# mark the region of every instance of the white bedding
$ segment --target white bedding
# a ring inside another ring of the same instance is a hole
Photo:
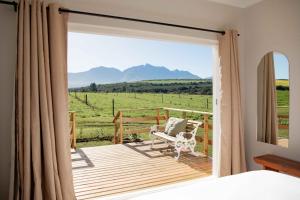
[[[166,200],[170,199],[175,200],[189,199],[206,200],[300,200],[300,178],[298,178],[283,174],[264,170],[253,171],[226,177],[203,181],[200,180],[186,185],[165,190],[141,195],[129,198],[132,200],[157,200],[161,199]]]

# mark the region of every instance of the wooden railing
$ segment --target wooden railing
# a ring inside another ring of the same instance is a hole
[[[289,122],[288,124],[289,119],[289,115],[278,115],[278,129],[288,129],[289,127]]]
[[[123,143],[123,139],[124,135],[133,134],[149,133],[150,129],[150,126],[133,128],[128,129],[124,129],[124,125],[127,125],[131,123],[145,122],[156,121],[157,126],[161,124],[161,120],[167,121],[170,116],[170,111],[177,112],[181,112],[182,118],[187,118],[187,113],[191,113],[200,115],[201,117],[199,121],[203,121],[203,125],[199,128],[203,128],[204,131],[203,136],[196,136],[196,140],[199,142],[203,142],[203,153],[208,156],[208,145],[212,145],[212,141],[209,138],[209,129],[212,129],[212,125],[209,122],[209,116],[212,116],[212,113],[199,111],[182,109],[174,108],[169,108],[163,107],[165,108],[158,108],[132,109],[127,109],[119,110],[116,114],[113,120],[114,126],[115,127],[114,134],[114,144]],[[138,112],[147,111],[153,111],[154,114],[152,115],[140,117],[128,117],[124,116],[124,113],[131,112],[133,111],[140,111]],[[161,111],[164,111],[164,115],[161,115]]]
[[[115,126],[114,137],[114,142],[115,144],[119,143],[123,143],[123,137],[124,135],[145,133],[150,131],[150,127],[142,128],[141,127],[130,129],[124,129],[124,124],[134,123],[139,122],[143,122],[156,121],[157,126],[158,125],[160,124],[160,120],[164,120],[168,119],[164,116],[160,116],[160,114],[161,108],[143,108],[141,109],[123,109],[118,111],[114,118],[113,122]],[[124,113],[133,111],[137,111],[141,112],[144,111],[153,111],[151,110],[156,111],[156,115],[151,116],[137,117],[124,117]]]
[[[69,111],[69,122],[70,138],[71,147],[72,149],[76,149],[76,112],[72,111]]]

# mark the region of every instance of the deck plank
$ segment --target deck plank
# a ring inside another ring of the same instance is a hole
[[[179,161],[174,160],[174,152],[169,149],[165,144],[158,143],[153,150],[149,147],[151,142],[147,141],[142,143],[132,143],[124,145],[120,144],[114,145],[96,147],[82,148],[72,153],[72,160],[74,187],[77,199],[90,199],[126,192],[173,183],[180,182],[211,175],[212,166],[210,158],[192,156],[186,153],[182,154]]]

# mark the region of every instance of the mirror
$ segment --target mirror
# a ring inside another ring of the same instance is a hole
[[[269,52],[262,58],[258,66],[257,73],[257,93],[257,140],[261,142],[277,145],[288,148],[289,134],[289,65],[287,57],[281,53],[277,52]]]

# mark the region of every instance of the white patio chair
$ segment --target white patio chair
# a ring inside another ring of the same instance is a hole
[[[169,144],[174,145],[177,154],[175,157],[176,160],[178,160],[180,156],[181,151],[184,150],[190,150],[192,154],[196,156],[195,151],[196,144],[196,140],[195,137],[198,129],[202,124],[202,122],[198,121],[188,120],[187,123],[185,132],[180,132],[175,135],[177,136],[172,136],[163,131],[163,126],[156,125],[152,126],[150,132],[150,136],[152,139],[151,149],[154,145],[154,140],[158,139],[159,140],[166,142],[166,144]]]

